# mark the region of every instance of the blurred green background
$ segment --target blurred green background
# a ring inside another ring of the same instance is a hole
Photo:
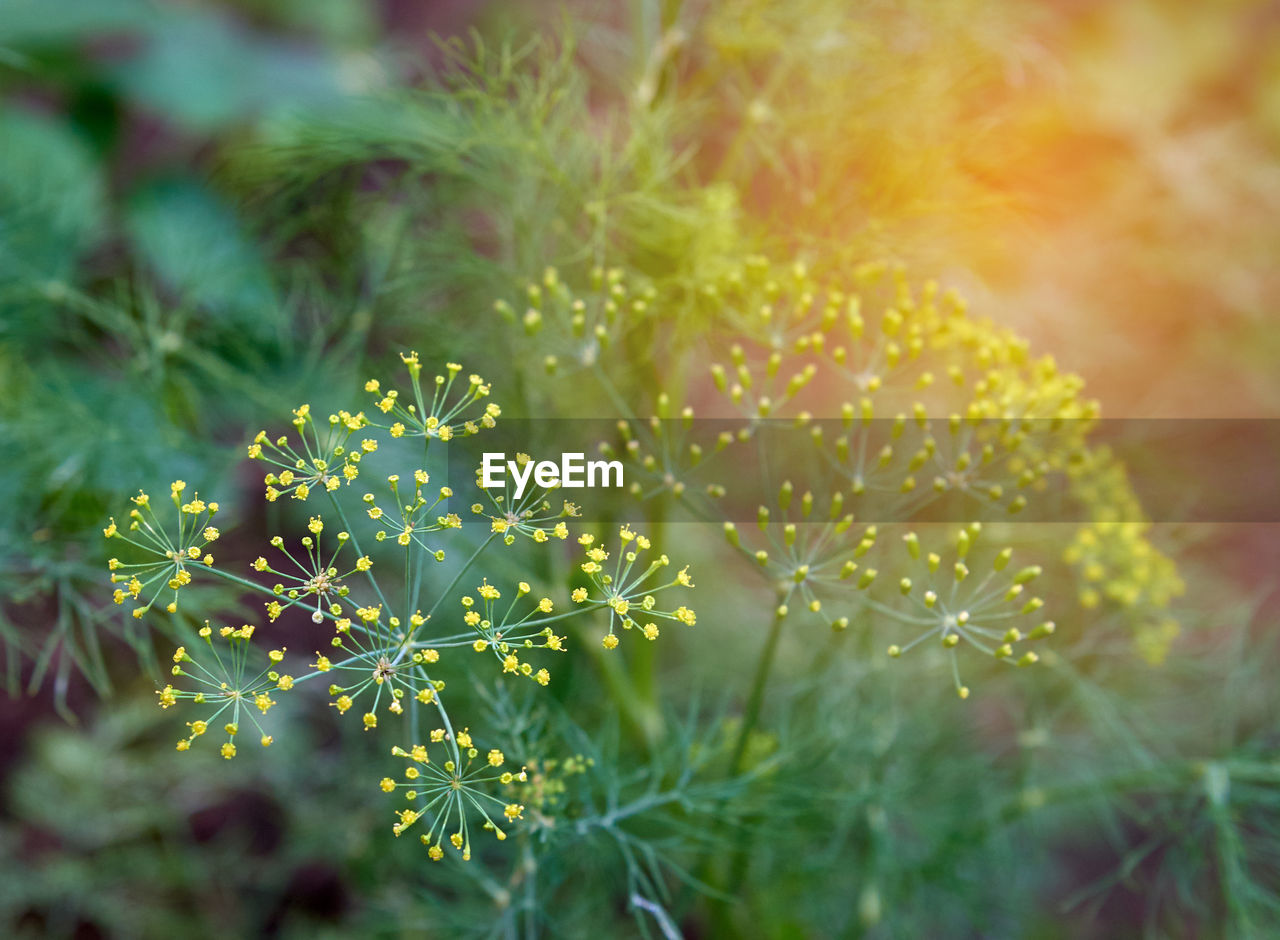
[[[1089,2],[648,0],[548,3],[281,0],[0,2],[0,487],[0,651],[9,697],[0,702],[0,935],[10,936],[625,935],[679,928],[689,936],[1269,936],[1280,921],[1280,762],[1274,674],[1280,540],[1273,526],[1157,525],[1154,538],[1183,568],[1182,639],[1163,668],[1112,654],[1078,664],[1076,680],[955,710],[954,697],[886,710],[878,670],[816,677],[808,640],[789,637],[764,750],[785,748],[784,770],[741,814],[763,834],[729,919],[675,890],[676,925],[649,918],[589,855],[552,859],[545,913],[526,921],[490,876],[426,865],[416,847],[391,842],[385,811],[358,770],[371,746],[327,715],[296,720],[272,753],[227,764],[209,754],[172,755],[173,722],[153,705],[159,666],[170,649],[110,606],[100,529],[131,493],[182,477],[226,506],[228,555],[246,555],[281,519],[262,508],[241,445],[302,401],[342,408],[405,347],[482,372],[514,416],[593,414],[593,398],[571,382],[545,382],[491,307],[551,264],[571,267],[597,252],[678,297],[749,250],[805,259],[830,272],[886,255],[964,289],[978,308],[1084,376],[1109,417],[1274,417],[1280,410],[1280,5],[1262,0]],[[699,634],[660,653],[670,709],[697,712],[683,689],[723,698],[706,727],[736,720],[756,648],[730,639],[755,602],[729,578],[714,600],[699,600]],[[641,413],[670,378],[655,352],[616,380]],[[691,810],[663,831],[674,856],[698,852],[702,816]],[[719,556],[694,540],[707,586]],[[239,610],[235,593],[209,593],[210,605]],[[589,739],[609,741],[608,724],[591,717]]]

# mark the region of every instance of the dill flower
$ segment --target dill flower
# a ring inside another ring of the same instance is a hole
[[[817,373],[817,366],[811,362],[804,363],[799,369],[785,376],[780,376],[784,359],[783,353],[775,349],[768,353],[763,363],[755,369],[748,362],[747,354],[742,345],[735,342],[730,349],[732,376],[722,364],[712,364],[711,374],[716,386],[739,410],[746,422],[743,432],[748,433],[762,421],[785,412],[786,407],[798,399],[799,394],[813,379]]]
[[[267,501],[274,501],[284,494],[303,501],[314,491],[332,492],[357,477],[359,460],[376,443],[368,439],[355,449],[349,446],[351,435],[369,425],[362,411],[353,415],[345,410],[331,415],[323,427],[316,421],[307,403],[293,410],[293,423],[299,440],[296,448],[286,434],[271,440],[263,430],[259,432],[247,449],[247,456],[277,468],[267,473],[264,479]]]
[[[803,264],[775,265],[766,258],[750,258],[709,280],[700,291],[736,336],[727,361],[711,364],[711,379],[741,421],[733,442],[748,440],[789,421],[798,441],[811,443],[827,483],[810,489],[830,494],[828,518],[811,518],[812,496],[803,496],[799,517],[760,508],[761,545],[731,522],[724,533],[778,589],[778,617],[802,604],[839,630],[850,623],[845,609],[865,607],[929,630],[893,648],[898,653],[935,632],[942,643],[972,645],[1008,662],[1018,640],[968,628],[989,618],[1036,614],[992,609],[987,598],[967,591],[966,563],[958,560],[947,572],[927,571],[900,577],[896,558],[880,563],[895,576],[880,575],[872,551],[884,555],[876,526],[852,528],[852,516],[908,520],[944,509],[963,518],[998,518],[1020,513],[1058,482],[1084,506],[1091,522],[1078,532],[1063,556],[1081,581],[1080,600],[1089,609],[1106,604],[1129,620],[1140,652],[1158,662],[1178,628],[1165,607],[1182,588],[1174,566],[1150,545],[1136,499],[1109,453],[1091,450],[1087,440],[1099,414],[1098,403],[1083,396],[1083,379],[1060,369],[1051,356],[1033,357],[1027,343],[1011,331],[970,315],[963,297],[930,281],[915,287],[901,265],[878,262],[859,265],[846,277],[814,278]],[[1019,637],[1043,636],[1052,630],[1048,623],[1017,627]],[[903,611],[900,605],[922,603],[930,596],[941,598],[928,613]],[[838,416],[812,414],[835,394]],[[825,612],[830,598],[844,604],[834,619]],[[947,589],[924,585],[950,573]],[[1025,652],[1012,661],[1029,664],[1036,654]],[[896,591],[892,605],[878,595]]]
[[[902,266],[873,263],[856,267],[849,284],[820,285],[801,264],[780,272],[758,258],[715,294],[739,313],[745,335],[755,337],[755,348],[732,345],[729,364],[712,364],[712,378],[745,421],[741,434],[753,435],[765,419],[790,414],[804,427],[814,419],[803,407],[806,387],[820,374],[823,393],[842,395],[840,433],[827,436],[823,425],[811,425],[812,440],[848,482],[858,514],[904,518],[951,493],[1017,514],[1050,472],[1062,472],[1082,446],[1098,406],[1081,398],[1082,379],[1059,371],[1050,357],[1031,361],[1024,342],[1011,332],[967,316],[964,300],[931,281],[914,291]]]
[[[210,524],[219,507],[217,502],[206,502],[193,492],[190,499],[184,501],[186,482],[179,480],[170,485],[171,500],[177,512],[177,531],[167,531],[154,512],[149,495],[142,491],[131,499],[135,505],[129,514],[129,522],[125,531],[121,531],[113,516],[103,532],[108,539],[121,539],[152,558],[147,561],[129,563],[113,557],[108,562],[111,583],[125,585],[114,590],[114,603],[123,605],[127,597],[140,603],[133,610],[134,618],[141,618],[166,589],[173,592],[173,600],[166,605],[167,612],[176,612],[179,591],[193,580],[190,569],[196,566],[211,567],[215,561],[208,547],[220,537],[220,531]]]
[[[597,267],[589,271],[587,292],[577,297],[556,268],[547,267],[540,282],[527,283],[523,297],[514,304],[500,299],[494,303],[494,310],[508,322],[522,326],[535,358],[540,358],[547,374],[560,374],[593,368],[607,350],[618,345],[624,335],[651,316],[657,292],[650,284],[634,285],[622,269]]]
[[[317,670],[329,674],[331,681],[328,690],[339,713],[344,714],[360,701],[362,709],[362,721],[367,731],[377,727],[376,715],[383,704],[391,714],[399,716],[413,703],[439,705],[438,693],[445,687],[443,681],[433,680],[426,670],[428,666],[439,661],[439,652],[417,637],[428,618],[418,611],[408,617],[407,626],[395,615],[383,622],[381,606],[357,608],[355,618],[346,617],[342,608],[336,610],[335,633],[330,646],[346,655],[341,661],[319,656]]]
[[[629,492],[638,499],[651,500],[665,493],[689,507],[697,515],[704,518],[713,515],[713,508],[708,501],[723,496],[726,490],[723,484],[710,480],[697,483],[695,479],[705,467],[705,448],[693,430],[695,411],[689,406],[680,409],[678,417],[673,416],[670,398],[664,391],[658,396],[655,414],[644,422],[618,421],[618,442],[601,442],[599,450],[603,457],[622,460],[629,468],[624,475],[630,481]],[[726,430],[712,445],[712,453],[721,451],[733,441],[732,435]]]
[[[1026,667],[1038,662],[1038,654],[1019,645],[1051,636],[1056,630],[1053,621],[1044,619],[1042,598],[1032,595],[1029,588],[1042,572],[1037,565],[1009,569],[1014,549],[1007,546],[979,564],[971,552],[983,528],[978,522],[957,531],[953,549],[944,555],[924,550],[917,532],[908,532],[902,539],[908,563],[895,570],[903,573],[895,585],[883,585],[884,591],[876,591],[867,603],[876,614],[900,623],[916,635],[903,644],[893,643],[887,650],[894,659],[927,641],[937,641],[949,654],[955,686],[960,698],[968,698],[969,688],[961,681],[957,651],[962,643],[1005,663]]]
[[[214,632],[207,621],[198,633],[207,647],[207,655],[197,659],[181,646],[173,654],[172,675],[187,681],[192,688],[181,690],[169,684],[157,692],[160,706],[167,709],[181,700],[212,708],[203,717],[188,723],[190,734],[177,742],[177,750],[187,751],[196,739],[219,727],[227,737],[220,749],[224,758],[231,759],[237,752],[235,741],[244,716],[258,729],[262,746],[269,746],[274,739],[263,728],[259,719],[275,705],[272,693],[292,689],[292,677],[279,673],[278,666],[284,657],[284,650],[270,650],[265,666],[256,671],[249,667],[251,641],[256,627],[246,624],[238,628],[224,627],[218,631],[218,638],[225,641],[225,652],[220,652],[214,641]]]
[[[617,629],[630,630],[635,628],[649,640],[656,639],[660,632],[653,618],[674,621],[692,626],[696,623],[696,612],[685,605],[665,610],[659,609],[656,595],[675,587],[693,588],[693,582],[687,567],[680,569],[670,581],[656,584],[651,583],[655,575],[672,564],[667,555],[662,554],[645,565],[638,557],[651,548],[649,539],[624,525],[619,530],[619,548],[612,564],[608,564],[610,553],[596,545],[593,535],[583,534],[578,541],[584,548],[586,560],[578,566],[589,578],[591,588],[579,587],[572,592],[573,603],[587,605],[584,610],[608,609],[609,629],[603,640],[606,649],[614,649],[618,644]]]
[[[274,586],[273,593],[278,597],[288,598],[289,604],[280,606],[281,611],[287,606],[301,605],[314,606],[312,621],[320,624],[328,612],[331,616],[338,599],[346,597],[350,591],[343,580],[356,572],[367,570],[368,558],[360,558],[351,570],[341,574],[334,564],[340,551],[351,538],[345,531],[337,533],[335,549],[325,558],[319,547],[320,535],[323,529],[321,517],[311,517],[309,528],[315,537],[305,536],[299,541],[305,553],[302,561],[286,548],[282,537],[274,536],[270,543],[281,552],[298,571],[283,572],[271,566],[265,556],[259,556],[250,566],[257,572],[277,575],[285,581]]]
[[[429,858],[442,858],[446,841],[469,858],[471,816],[502,840],[507,826],[524,818],[523,771],[510,770],[501,748],[477,749],[468,729],[455,734],[442,698],[446,683],[432,675],[443,651],[468,646],[494,656],[504,674],[518,674],[546,687],[551,673],[530,660],[530,650],[564,651],[566,639],[555,632],[554,622],[608,608],[612,642],[617,623],[656,639],[661,619],[696,623],[695,611],[686,606],[658,609],[656,596],[669,588],[694,586],[687,567],[664,583],[656,573],[671,564],[665,555],[642,563],[637,555],[650,550],[649,540],[623,525],[616,560],[583,535],[585,584],[576,587],[563,609],[522,580],[508,588],[480,574],[473,592],[462,598],[464,633],[428,636],[427,623],[485,549],[499,534],[508,545],[521,535],[535,542],[569,539],[567,520],[579,514],[576,506],[566,501],[555,511],[545,491],[513,503],[505,492],[488,492],[491,534],[424,613],[417,606],[429,557],[442,561],[445,553],[432,542],[461,528],[461,520],[440,504],[453,495],[447,486],[431,493],[426,469],[413,470],[411,492],[396,474],[387,478],[389,499],[365,494],[359,528],[349,522],[338,490],[357,475],[360,459],[381,446],[369,438],[347,451],[349,437],[369,425],[363,416],[340,412],[327,433],[317,432],[308,406],[293,411],[302,443],[296,452],[284,438],[271,445],[260,435],[250,456],[275,463],[269,501],[286,492],[301,500],[319,485],[330,495],[340,528],[318,513],[309,515],[298,538],[271,537],[272,549],[249,564],[258,580],[211,569],[225,579],[262,595],[271,622],[295,606],[334,626],[326,649],[317,649],[309,670],[296,677],[278,671],[285,650],[269,650],[263,668],[249,668],[252,626],[222,629],[216,639],[207,623],[200,633],[209,653],[196,656],[181,647],[174,656],[174,682],[157,693],[165,709],[182,700],[208,706],[177,746],[184,751],[213,728],[222,728],[221,754],[235,757],[245,722],[257,728],[263,747],[273,742],[258,720],[274,706],[278,694],[325,675],[331,707],[376,734],[409,712],[408,730],[415,733],[425,705],[441,723],[427,738],[443,752],[428,762],[425,744],[394,752],[411,760],[403,783],[384,777],[379,786],[388,793],[403,787],[411,805],[399,812],[396,835],[424,818]],[[176,591],[190,580],[189,566],[214,564],[204,549],[221,535],[210,521],[217,508],[194,495],[184,503],[185,482],[176,481],[170,489],[179,517],[177,536],[163,530],[145,493],[136,498],[129,535],[112,521],[103,534],[125,540],[157,557],[139,565],[110,559],[113,582],[129,583],[117,596],[136,596],[162,578]],[[423,422],[421,437],[447,439],[453,427],[470,434],[461,410],[488,395],[488,386],[475,379],[459,401],[443,379],[430,408],[398,403],[388,391],[386,415],[438,417],[438,423]],[[373,531],[376,543],[392,539],[404,552],[404,605],[391,604],[374,575],[383,568],[360,547],[360,528]],[[484,404],[477,427],[492,426],[497,408]],[[419,368],[415,354],[402,357],[416,383]],[[391,426],[392,439],[410,434]]]
[[[889,645],[889,654],[895,658],[933,637],[950,653],[957,692],[967,698],[969,689],[960,681],[955,649],[961,642],[1002,661],[1024,666],[1035,663],[1039,655],[1020,651],[1019,643],[1052,635],[1056,626],[1043,618],[1044,599],[1028,594],[1029,586],[1041,572],[1039,566],[1026,566],[1011,574],[1003,574],[1012,556],[1012,547],[997,551],[987,566],[971,576],[971,551],[984,527],[976,521],[958,531],[947,564],[941,552],[926,552],[916,531],[904,534],[905,557],[886,543],[884,525],[854,526],[852,514],[843,514],[843,494],[833,493],[826,513],[815,513],[815,501],[808,491],[796,500],[789,482],[780,487],[777,518],[768,507],[760,507],[757,530],[760,538],[749,544],[734,523],[725,523],[725,537],[775,585],[778,599],[775,616],[781,620],[799,608],[819,618],[837,632],[848,628],[855,611],[869,611],[874,626],[889,618],[912,629],[916,634],[905,642]]]
[[[703,282],[696,290],[700,300],[713,308],[731,333],[745,342],[774,352],[803,351],[813,344],[814,315],[820,325],[838,316],[846,299],[837,289],[824,293],[806,263],[797,261],[787,265],[777,265],[764,255],[752,254]],[[733,354],[735,367],[745,363],[741,351]],[[726,374],[726,382],[736,373],[735,369]],[[769,378],[777,378],[776,366]],[[750,386],[749,378],[742,384]]]
[[[379,525],[374,538],[380,542],[392,537],[398,545],[406,548],[412,543],[424,549],[438,561],[443,561],[445,556],[443,550],[429,546],[423,539],[424,535],[461,527],[461,519],[454,513],[437,514],[437,509],[453,494],[449,487],[440,487],[433,500],[423,495],[423,489],[429,482],[429,475],[422,469],[414,471],[412,497],[402,494],[399,487],[400,477],[395,474],[388,476],[387,481],[395,508],[395,515],[386,512],[378,503],[374,494],[366,493],[363,498],[367,506],[367,515]]]
[[[490,392],[490,386],[478,375],[470,374],[460,390],[455,390],[456,381],[463,369],[458,363],[448,363],[444,375],[435,375],[429,403],[423,390],[421,378],[422,367],[416,351],[400,355],[409,375],[412,401],[405,403],[396,389],[384,389],[379,379],[371,379],[365,385],[365,390],[377,397],[376,408],[390,419],[390,424],[370,423],[375,427],[387,431],[392,438],[410,437],[448,441],[456,435],[474,435],[482,429],[494,427],[502,409],[495,403],[484,403]]]
[[[523,650],[544,649],[560,652],[565,650],[565,637],[556,635],[548,623],[563,619],[564,615],[553,615],[554,604],[551,598],[544,596],[534,601],[529,583],[519,582],[508,604],[498,604],[502,594],[486,580],[475,589],[480,602],[470,595],[462,596],[460,603],[464,610],[463,621],[479,637],[471,644],[477,652],[489,652],[498,660],[504,674],[513,673],[529,677],[544,687],[550,680],[550,674],[546,668],[535,669],[530,663],[519,658]],[[517,616],[517,605],[528,607]]]
[[[564,804],[571,782],[576,778],[588,773],[596,765],[593,757],[576,754],[565,758],[530,758],[521,775],[511,775],[510,781],[503,781],[513,793],[516,800],[535,814],[535,818],[546,821],[547,814],[557,811]]]
[[[564,520],[580,515],[579,507],[571,501],[562,501],[559,510],[554,509],[549,494],[557,487],[545,488],[529,485],[518,501],[511,495],[512,483],[505,475],[502,487],[479,488],[490,505],[478,502],[471,506],[472,514],[485,516],[489,519],[491,532],[502,536],[505,545],[513,545],[519,535],[541,544],[552,538],[566,540],[570,532]],[[526,453],[517,453],[516,460],[522,468],[531,458]]]
[[[814,495],[807,490],[797,498],[790,480],[780,485],[775,507],[759,506],[756,526],[747,532],[747,542],[735,523],[724,523],[725,540],[753,563],[753,567],[774,585],[777,596],[776,617],[787,617],[800,601],[802,607],[836,630],[848,627],[848,616],[831,616],[832,604],[823,602],[826,597],[847,603],[849,589],[865,590],[875,578],[874,568],[860,570],[857,561],[875,545],[877,529],[873,526],[859,531],[853,529],[854,516],[846,512],[843,493],[837,489],[829,497],[825,511],[819,511]],[[856,571],[859,577],[849,581]]]
[[[1146,536],[1150,526],[1144,522],[1095,522],[1081,527],[1063,553],[1063,559],[1080,573],[1079,601],[1084,608],[1091,610],[1106,604],[1118,609],[1130,620],[1137,649],[1152,664],[1163,662],[1172,642],[1180,632],[1178,621],[1165,613],[1173,599],[1184,593],[1185,585],[1172,561],[1157,550]]]
[[[482,759],[467,730],[451,737],[447,729],[439,728],[430,734],[430,743],[443,745],[434,749],[422,743],[408,748],[392,747],[392,755],[409,761],[400,780],[383,778],[379,786],[384,793],[402,792],[410,806],[396,812],[397,821],[392,828],[397,837],[423,819],[426,830],[419,837],[432,860],[438,861],[444,857],[445,840],[467,860],[471,858],[471,833],[476,817],[483,819],[481,829],[493,833],[498,840],[506,840],[507,834],[503,827],[521,818],[524,806],[507,801],[491,792],[494,785],[527,780],[525,769],[515,772],[504,769],[505,757],[494,748]]]
[[[1086,610],[1097,610],[1105,606],[1117,611],[1130,624],[1138,652],[1153,665],[1162,662],[1181,627],[1167,612],[1172,601],[1186,590],[1175,563],[1159,551],[1149,538],[1150,524],[1146,519],[1124,469],[1107,447],[1087,451],[1070,469],[1073,496],[1084,506],[1089,521],[1080,527],[1063,553],[1063,559],[1077,571],[1081,580],[1078,599]]]

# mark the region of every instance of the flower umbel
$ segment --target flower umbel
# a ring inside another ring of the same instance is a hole
[[[337,618],[342,609],[338,602],[350,592],[344,580],[353,574],[369,570],[371,562],[365,555],[358,559],[350,570],[341,573],[334,563],[351,536],[345,531],[337,533],[335,549],[326,557],[322,554],[319,545],[324,525],[321,517],[311,517],[308,528],[312,535],[304,536],[300,541],[304,553],[301,559],[286,549],[282,536],[274,536],[270,543],[283,554],[297,571],[283,572],[273,567],[264,556],[259,556],[251,566],[255,571],[277,575],[284,580],[273,587],[275,597],[287,599],[285,603],[275,602],[281,609],[297,605],[313,606],[312,621],[322,623],[326,615]]]
[[[271,440],[264,431],[260,431],[248,447],[248,456],[279,468],[267,473],[264,479],[267,501],[274,501],[282,495],[291,495],[294,499],[304,500],[316,489],[331,492],[358,477],[358,466],[362,455],[376,449],[376,442],[367,439],[357,448],[348,447],[352,434],[369,424],[362,411],[355,414],[343,411],[330,415],[324,428],[315,421],[309,404],[304,404],[294,409],[292,422],[296,429],[300,451],[285,434]]]
[[[189,568],[197,566],[211,567],[215,561],[207,548],[220,537],[220,531],[210,524],[219,507],[217,502],[206,503],[194,492],[189,501],[183,501],[186,482],[179,480],[170,485],[171,498],[178,515],[176,531],[167,531],[152,509],[150,497],[142,491],[133,500],[135,507],[130,511],[127,535],[119,529],[113,517],[104,531],[104,536],[123,540],[151,557],[149,561],[126,563],[114,557],[108,561],[112,584],[124,584],[124,588],[116,588],[113,599],[116,604],[124,604],[126,596],[141,603],[133,611],[133,617],[141,618],[166,588],[173,592],[173,600],[165,606],[169,613],[176,612],[179,591],[193,580]],[[142,603],[142,596],[148,593],[150,597]]]
[[[572,592],[573,603],[590,605],[587,609],[606,608],[609,612],[609,630],[602,640],[604,647],[611,650],[618,646],[617,629],[637,629],[646,639],[655,640],[660,632],[655,619],[669,620],[691,625],[696,624],[696,613],[684,604],[669,610],[659,609],[656,595],[673,587],[692,587],[693,583],[686,566],[670,580],[656,585],[650,583],[654,576],[672,563],[666,554],[662,554],[645,565],[638,557],[650,549],[650,540],[624,525],[619,532],[620,548],[610,570],[606,567],[610,554],[596,545],[593,535],[583,535],[579,539],[587,558],[579,567],[590,578],[591,588],[579,587]]]
[[[256,671],[250,668],[251,640],[256,628],[251,625],[220,628],[217,639],[225,641],[225,650],[220,653],[211,626],[207,622],[199,633],[207,649],[207,655],[197,659],[181,646],[173,654],[172,675],[187,680],[192,688],[180,690],[169,684],[157,693],[162,709],[171,707],[180,699],[211,708],[201,719],[187,723],[192,733],[177,742],[177,750],[187,751],[194,741],[219,724],[227,737],[220,750],[223,758],[230,759],[237,754],[236,743],[243,715],[258,729],[262,746],[269,746],[274,740],[262,727],[258,716],[264,715],[276,704],[271,694],[277,691],[286,691],[293,687],[293,677],[279,673],[278,666],[284,656],[284,650],[270,650],[266,664]]]
[[[531,664],[520,659],[521,652],[536,649],[563,651],[565,638],[555,634],[548,622],[562,619],[565,615],[553,615],[554,602],[545,596],[533,602],[529,584],[523,581],[518,584],[509,603],[499,604],[501,593],[486,581],[475,589],[479,602],[469,594],[460,600],[464,609],[463,620],[480,637],[472,644],[478,652],[490,651],[501,665],[504,673],[514,673],[528,677],[545,686],[550,682],[550,673],[544,668],[535,669]],[[516,616],[516,607],[529,595],[528,608],[521,616]]]
[[[512,482],[505,475],[502,487],[482,488],[484,497],[490,504],[488,508],[478,502],[470,506],[474,515],[488,515],[492,533],[501,535],[505,545],[514,545],[519,534],[537,543],[545,543],[552,537],[563,541],[570,533],[564,520],[579,515],[578,505],[564,500],[559,511],[552,508],[551,489],[529,486],[518,500],[511,494]],[[522,468],[532,459],[526,453],[517,453],[516,460]]]
[[[412,543],[425,550],[438,561],[443,561],[445,556],[443,550],[429,546],[422,537],[428,534],[461,527],[461,519],[454,513],[436,514],[437,508],[453,494],[449,487],[441,487],[432,500],[422,493],[430,478],[426,471],[419,469],[414,472],[412,496],[401,492],[399,474],[389,475],[387,482],[395,508],[395,517],[385,511],[378,503],[374,493],[366,493],[363,498],[367,508],[367,515],[381,526],[375,533],[375,539],[380,542],[390,538],[398,545],[407,548]]]
[[[931,639],[936,640],[950,655],[955,686],[960,698],[968,698],[969,688],[961,681],[956,650],[962,643],[1006,663],[1025,667],[1038,662],[1038,654],[1029,650],[1019,652],[1020,643],[1042,639],[1055,633],[1055,622],[1043,619],[1043,599],[1029,594],[1027,588],[1042,572],[1038,565],[1025,566],[1011,573],[1007,572],[1013,553],[1011,548],[1000,549],[989,562],[972,571],[970,553],[983,527],[977,522],[957,532],[949,566],[939,552],[924,552],[917,533],[908,531],[903,540],[911,564],[901,569],[908,574],[899,579],[892,601],[869,600],[872,609],[911,628],[917,635],[904,645],[889,645],[888,654],[895,658]]]
[[[393,419],[392,423],[372,425],[387,431],[392,438],[413,437],[448,441],[457,434],[472,435],[485,428],[494,427],[502,409],[495,403],[482,404],[482,400],[489,396],[490,386],[479,376],[471,373],[461,391],[455,392],[455,382],[463,367],[456,363],[447,363],[445,375],[435,375],[429,403],[424,393],[421,378],[421,364],[416,351],[400,355],[410,377],[412,401],[405,404],[396,389],[384,389],[378,379],[370,379],[364,389],[378,397],[377,410]]]
[[[410,806],[397,812],[398,821],[392,827],[397,837],[424,817],[427,830],[419,836],[431,859],[437,861],[444,857],[444,839],[468,861],[471,856],[471,828],[476,815],[483,819],[482,829],[493,833],[499,841],[508,836],[502,827],[522,818],[523,806],[508,802],[490,792],[491,785],[527,780],[526,771],[502,770],[506,759],[500,751],[492,748],[482,760],[469,732],[464,729],[455,738],[456,749],[432,759],[427,745],[419,744],[407,749],[397,746],[392,749],[392,755],[409,760],[401,781],[384,777],[379,787],[385,792],[402,791]],[[431,731],[430,740],[433,744],[444,742],[450,737],[444,728]]]

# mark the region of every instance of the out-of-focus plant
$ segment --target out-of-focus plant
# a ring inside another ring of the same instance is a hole
[[[716,503],[741,495],[742,461],[785,475],[770,491],[745,494],[762,500],[755,525],[722,524],[728,543],[775,594],[730,755],[732,771],[746,771],[787,622],[807,613],[836,631],[819,662],[849,633],[862,657],[895,660],[914,650],[924,654],[914,675],[947,673],[960,699],[972,697],[961,670],[990,672],[982,661],[1028,667],[1061,660],[1047,640],[1060,632],[1051,612],[1056,605],[1069,611],[1069,646],[1088,646],[1108,634],[1151,661],[1162,661],[1179,629],[1168,607],[1184,587],[1175,567],[1146,537],[1148,528],[1121,464],[1088,441],[1100,407],[1083,396],[1083,380],[1059,369],[1051,357],[1036,358],[1018,335],[969,314],[962,297],[931,282],[914,291],[901,266],[864,263],[843,279],[815,277],[804,262],[781,267],[751,254],[699,288],[685,292],[710,330],[710,342],[690,344],[660,395],[651,421],[641,420],[610,381],[620,354],[606,338],[658,314],[675,297],[653,290],[632,306],[621,274],[584,273],[589,294],[580,297],[557,269],[529,284],[521,301],[498,301],[498,312],[541,344],[541,357],[553,379],[563,361],[590,366],[628,420],[621,442],[606,445],[606,453],[626,460],[634,493],[650,506],[681,507],[703,521],[717,517]],[[1076,521],[1073,543],[1047,552],[1040,523],[1013,521],[1055,507]],[[689,405],[676,413],[671,401],[703,400],[720,421],[693,446],[674,443],[698,421]],[[715,877],[730,892],[739,889],[756,842],[748,835],[735,841],[736,863]],[[1114,621],[1093,614],[1086,629],[1075,612],[1075,595],[1086,610],[1114,609]],[[810,478],[799,488],[784,474],[798,468]],[[656,330],[678,333],[681,324],[657,321]],[[693,363],[711,360],[707,383]],[[880,910],[871,889],[866,910]]]

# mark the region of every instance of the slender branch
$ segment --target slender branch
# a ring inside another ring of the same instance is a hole
[[[491,533],[488,537],[472,554],[458,571],[450,582],[439,594],[435,602],[427,613],[428,619],[432,616],[442,602],[451,592],[465,574],[493,540],[498,533]]]
[[[790,590],[778,593],[778,601],[768,635],[758,661],[732,757],[731,772],[735,774],[740,773],[751,733],[757,726],[762,708],[764,693],[776,656],[784,619],[781,611],[790,595]]]
[[[340,503],[332,492],[328,493],[331,502],[338,514],[344,529],[349,534],[351,546],[358,556],[363,556],[364,553]],[[389,612],[393,609],[387,600],[370,568],[366,575],[385,610]]]

